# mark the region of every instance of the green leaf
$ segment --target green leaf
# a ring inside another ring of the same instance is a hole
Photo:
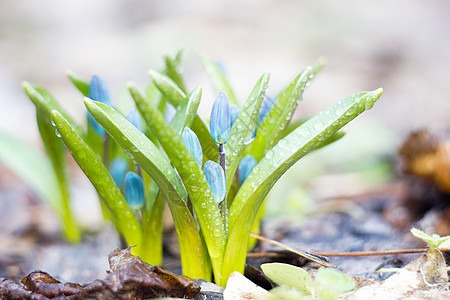
[[[314,290],[313,280],[306,271],[298,267],[292,265],[281,263],[266,263],[261,265],[261,268],[265,276],[266,276],[278,285],[283,285],[291,287],[294,287],[306,295],[311,295]]]
[[[154,71],[150,71],[150,75],[155,85],[163,95],[173,105],[177,108],[181,104],[182,104],[186,96],[176,85],[171,79],[159,73]],[[195,132],[199,140],[206,158],[210,160],[217,161],[218,157],[217,145],[214,142],[211,137],[208,129],[198,115],[195,115],[191,125],[191,129]]]
[[[313,76],[315,76],[323,69],[327,62],[326,58],[324,57],[319,57],[312,65],[311,63],[312,72]]]
[[[33,103],[36,107],[44,111],[50,115],[52,110],[56,110],[60,112],[68,122],[78,130],[78,125],[74,121],[59,105],[53,98],[45,89],[41,88],[34,88],[31,84],[27,82],[23,82],[22,85],[29,98]]]
[[[337,131],[364,111],[370,109],[382,94],[381,88],[374,91],[357,93],[350,95],[309,120],[281,140],[270,150],[266,154],[255,167],[238,192],[230,208],[230,216],[229,223],[230,233],[225,254],[223,274],[225,278],[234,271],[243,271],[247,244],[241,242],[247,238],[260,205],[277,180],[293,165],[300,159]]]
[[[85,81],[80,77],[72,72],[70,69],[67,73],[67,75],[69,79],[72,83],[82,94],[82,95],[87,97],[89,93],[89,83]]]
[[[163,213],[164,209],[165,199],[164,193],[159,189],[157,193],[151,208],[144,207],[142,211],[142,223],[143,231],[142,250],[140,254],[141,259],[153,265],[161,265],[163,257],[162,236],[162,221]],[[153,182],[153,185],[157,186]]]
[[[234,175],[238,165],[246,146],[251,139],[252,136],[257,125],[257,119],[260,107],[268,86],[270,75],[266,72],[259,80],[253,89],[238,116],[231,130],[230,139],[224,146],[226,153],[226,158],[228,161],[228,169],[226,170],[227,186],[227,190],[230,190],[230,187],[234,179]]]
[[[211,59],[207,57],[203,57],[203,62],[207,72],[213,83],[218,93],[219,92],[223,92],[227,97],[231,104],[235,104],[239,106],[237,99],[234,92],[225,75],[219,66]]]
[[[167,201],[173,217],[178,236],[183,270],[184,274],[190,277],[207,279],[211,276],[207,259],[195,221],[186,204],[187,195],[179,178],[169,161],[161,151],[141,132],[129,122],[118,112],[113,108],[102,103],[96,102],[86,98],[85,105],[96,120],[114,139],[152,178],[163,192]]]
[[[58,112],[54,110],[52,113],[53,120],[64,142],[77,163],[87,176],[96,189],[100,196],[105,202],[115,218],[120,231],[124,236],[129,245],[141,245],[141,229],[139,223],[128,206],[121,192],[98,155],[93,151],[75,131],[66,119]]]
[[[185,127],[190,127],[195,118],[197,114],[197,110],[200,103],[202,91],[201,87],[197,87],[199,88],[195,89],[187,101],[183,101],[179,106],[173,119],[171,123],[171,127],[177,132],[181,135],[181,133]]]
[[[69,241],[74,242],[79,242],[81,239],[81,231],[74,218],[70,209],[70,197],[69,184],[66,172],[65,149],[63,142],[56,136],[56,130],[51,123],[51,109],[60,109],[60,107],[48,91],[42,88],[34,88],[27,83],[24,83],[24,88],[31,101],[36,105],[36,116],[39,132],[49,158],[51,162],[57,179],[61,197],[60,201],[63,210],[62,217],[64,234]]]
[[[338,131],[331,136],[319,145],[315,150],[317,150],[324,147],[329,145],[339,140],[346,135],[346,131]],[[286,136],[291,132],[304,123],[310,118],[308,117],[309,118],[305,118],[294,120],[296,121],[291,121],[287,128],[284,130],[280,138],[280,139],[285,137]]]
[[[178,107],[183,101],[187,96],[177,85],[175,82],[168,77],[159,73],[155,71],[151,70],[149,74],[155,85],[167,99],[174,107]]]
[[[30,145],[5,133],[0,131],[0,159],[1,163],[11,170],[33,189],[42,200],[50,204],[55,211],[61,216],[63,216],[63,209],[61,200],[62,196],[59,188],[58,181],[54,172],[50,159],[41,152],[34,148]]]
[[[155,107],[148,103],[135,86],[130,85],[129,89],[138,109],[149,127],[157,138],[173,164],[176,168],[182,180],[194,207],[212,262],[215,278],[220,278],[221,263],[225,238],[224,226],[221,221],[221,216],[211,191],[200,167],[182,141],[180,135],[171,128],[166,122],[161,112]]]
[[[450,236],[442,237],[436,234],[429,235],[422,231],[418,229],[412,227],[411,232],[414,236],[423,240],[427,243],[430,249],[437,249],[448,243],[446,242],[450,240]]]
[[[270,149],[278,142],[287,126],[288,125],[295,110],[302,97],[303,92],[309,83],[312,75],[312,67],[307,67],[304,71],[297,76],[285,90],[281,93],[273,107],[258,128],[255,139],[251,146],[250,154],[258,161],[263,157],[266,151]]]
[[[315,277],[315,285],[316,291],[322,300],[333,300],[337,298],[342,294],[354,290],[356,287],[356,283],[350,276],[335,269],[320,267]]]
[[[179,64],[179,58],[177,61],[177,58],[173,59],[168,56],[165,56],[166,71],[168,76],[169,76],[184,93],[188,93],[187,92],[182,75],[178,72],[177,68]]]

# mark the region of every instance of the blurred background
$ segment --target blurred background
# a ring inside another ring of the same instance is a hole
[[[149,79],[147,70],[163,68],[163,54],[175,55],[178,50],[183,50],[184,76],[190,89],[203,85],[201,112],[206,120],[216,94],[202,66],[201,55],[210,56],[222,64],[239,98],[243,102],[262,73],[271,72],[270,95],[274,95],[289,83],[298,72],[321,56],[327,57],[328,64],[307,90],[297,112],[298,117],[316,113],[351,93],[384,87],[384,94],[375,106],[345,128],[349,133],[341,141],[304,159],[291,170],[276,187],[273,195],[282,195],[287,206],[276,204],[270,210],[275,211],[281,207],[290,207],[290,211],[303,211],[311,199],[358,193],[391,180],[396,152],[400,143],[410,131],[423,127],[445,127],[449,125],[450,105],[450,36],[450,2],[443,0],[430,2],[417,0],[341,1],[324,0],[308,1],[281,0],[217,1],[195,1],[79,0],[75,1],[21,0],[22,1],[0,1],[0,130],[8,132],[36,146],[41,147],[35,120],[35,109],[20,86],[23,80],[46,87],[79,122],[84,122],[85,114],[81,96],[70,83],[65,74],[69,69],[89,80],[93,73],[101,75],[107,82],[115,99],[127,97],[124,82],[131,80],[143,88]],[[90,186],[81,174],[77,175],[82,185]],[[287,184],[291,188],[289,194],[284,191]]]

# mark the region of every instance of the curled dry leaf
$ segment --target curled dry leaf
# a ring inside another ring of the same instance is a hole
[[[433,231],[441,235],[450,235],[450,224],[448,217],[450,213],[450,130],[420,130],[411,133],[403,143],[399,150],[399,154],[403,165],[402,169],[408,178],[404,195],[400,201],[395,203],[391,202],[384,212],[385,218],[392,224],[397,227],[405,229],[410,228],[412,224],[424,219],[424,227],[433,228]]]
[[[444,193],[450,194],[450,131],[438,132],[430,132],[426,130],[422,130],[411,133],[401,147],[399,152],[403,162],[405,172],[414,176],[422,178],[425,178],[433,183]]]
[[[35,271],[31,273],[21,281],[21,285],[12,282],[0,277],[0,299],[33,299],[38,300],[53,299],[143,299],[165,297],[192,298],[196,296],[200,291],[200,286],[191,279],[187,277],[174,274],[158,267],[150,265],[144,262],[138,257],[131,254],[131,248],[123,250],[116,249],[109,254],[109,263],[111,269],[107,278],[103,280],[95,280],[94,282],[83,285],[75,283],[62,283],[43,271]]]

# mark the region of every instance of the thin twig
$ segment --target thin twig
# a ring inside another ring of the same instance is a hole
[[[280,243],[258,235],[251,233],[249,235],[260,240],[267,242],[302,256],[306,258],[314,261],[309,255],[328,256],[368,256],[385,255],[406,254],[419,253],[423,253],[429,250],[429,248],[409,249],[386,250],[378,251],[366,251],[344,252],[312,252],[310,253],[293,249]],[[261,252],[259,253],[248,253],[247,257],[257,258],[266,257],[281,257],[286,256],[286,254],[280,253]],[[442,252],[450,252],[450,248],[438,248]],[[307,255],[305,256],[298,253],[300,253]]]
[[[365,256],[386,255],[404,254],[419,253],[423,253],[429,250],[429,248],[421,248],[419,249],[405,249],[377,251],[367,251],[345,252],[314,252],[314,254],[326,256]],[[450,248],[440,248],[439,250],[442,252],[450,252]]]
[[[278,242],[258,235],[250,232],[250,236],[277,246],[294,253],[300,256],[326,267],[332,267],[332,265],[328,263],[317,258],[310,254],[305,252],[299,251],[288,246],[282,244]]]

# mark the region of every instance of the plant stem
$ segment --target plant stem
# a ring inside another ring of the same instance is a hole
[[[250,232],[250,236],[277,246],[294,253],[300,256],[326,267],[332,267],[332,265],[318,258],[313,254],[310,254],[306,252],[300,251],[299,251],[288,246],[284,245],[279,242],[260,236]]]
[[[224,197],[226,198],[222,200],[219,205],[220,207],[220,212],[222,217],[222,221],[224,225],[226,235],[228,231],[228,213],[227,200],[227,196]],[[225,158],[226,153],[223,144],[219,144],[218,148],[219,152],[219,161],[224,173],[225,183],[226,181]],[[225,195],[227,194],[226,192]]]
[[[138,175],[142,178],[143,178],[142,168],[136,163],[136,171]]]
[[[223,144],[219,144],[218,148],[219,152],[219,157],[220,165],[225,173],[226,173],[225,166],[225,154],[226,156],[225,150]]]

